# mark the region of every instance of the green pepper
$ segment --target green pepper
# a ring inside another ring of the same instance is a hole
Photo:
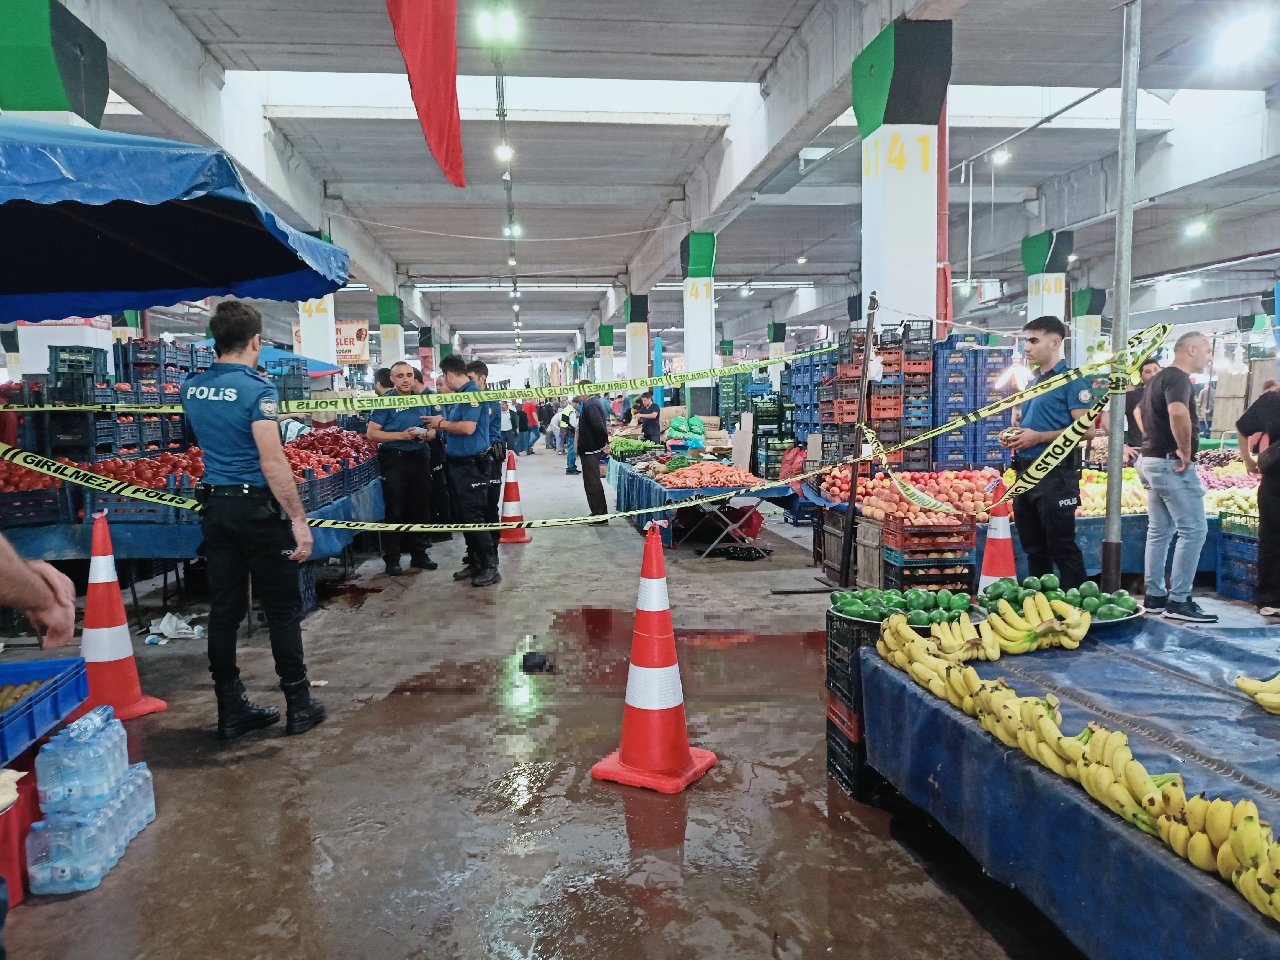
[[[971,599],[969,595],[962,593],[957,593],[951,596],[948,604],[949,610],[958,613],[970,610],[972,605]]]

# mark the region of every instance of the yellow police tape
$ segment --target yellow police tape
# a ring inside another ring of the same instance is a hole
[[[730,366],[640,379],[623,380],[585,385],[569,384],[559,386],[480,391],[449,394],[424,394],[348,397],[287,401],[278,404],[278,413],[344,413],[464,404],[477,405],[483,402],[534,399],[548,399],[578,395],[585,391],[594,394],[630,393],[660,387],[674,387],[695,381],[723,378],[752,372],[766,366],[790,363],[834,351],[837,347],[824,347],[786,356],[750,361]],[[3,408],[7,412],[79,412],[157,414],[182,414],[184,408],[179,404],[143,406],[135,404],[85,404],[62,406],[11,406]]]
[[[373,522],[308,519],[309,527],[359,532],[442,533],[561,527],[610,519],[629,518],[725,501],[820,476],[834,466],[879,460],[887,466],[887,454],[902,450],[1010,409],[1090,373],[1120,370],[1132,378],[1144,360],[1166,339],[1171,328],[1162,324],[1133,336],[1125,353],[1114,360],[1097,361],[1049,378],[1033,386],[886,450],[871,431],[873,454],[855,457],[787,478],[657,506],[603,515],[478,524],[392,524]],[[105,493],[198,512],[202,508],[197,501],[162,490],[139,487],[0,443],[0,458],[31,470]],[[1089,430],[1107,401],[1102,398],[1083,416],[1062,433],[1008,490],[1005,500],[1026,492],[1066,458]],[[1111,377],[1110,394],[1123,393],[1123,378],[1116,374]]]

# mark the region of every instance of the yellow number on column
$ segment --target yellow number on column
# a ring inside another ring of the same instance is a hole
[[[690,298],[695,300],[700,299],[700,294],[698,285],[696,283],[689,286],[689,294]]]
[[[931,166],[931,155],[932,151],[931,144],[932,140],[930,135],[923,135],[916,140],[921,150],[921,169],[924,174],[930,172]]]
[[[887,158],[887,163],[895,168],[900,172],[904,171],[907,163],[904,145],[899,134],[894,134],[890,140]]]
[[[868,143],[863,143],[863,175],[864,179],[869,179],[872,175],[871,145]]]
[[[712,298],[712,285],[710,280],[703,282],[703,292],[705,297],[709,300]]]

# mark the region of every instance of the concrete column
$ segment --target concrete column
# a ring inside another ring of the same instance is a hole
[[[716,352],[714,287],[715,237],[712,233],[689,233],[681,244],[681,266],[683,285],[684,351],[686,370],[711,369]],[[691,414],[710,416],[714,414],[714,379],[689,382],[684,389],[685,401]]]
[[[387,367],[406,358],[402,303],[397,296],[378,295],[377,300],[377,313],[380,327],[381,365]],[[426,367],[423,374],[429,373],[430,368]]]
[[[4,7],[4,30],[0,35],[0,111],[7,113],[26,113],[43,122],[88,124],[100,128],[109,89],[107,47],[101,38],[56,0],[6,0]]]
[[[1066,271],[1074,244],[1073,231],[1045,231],[1023,239],[1021,247],[1022,261],[1028,276],[1028,295],[1027,320],[1048,315],[1065,321],[1068,315],[1067,304]]]
[[[778,321],[769,323],[767,328],[768,342],[768,358],[773,359],[786,355],[786,323]],[[775,392],[779,390],[781,385],[782,367],[781,363],[769,366],[770,382]]]
[[[648,301],[647,295],[629,295],[624,304],[624,315],[626,326],[627,364],[627,379],[643,379],[648,377],[650,368],[649,353]]]
[[[908,316],[936,317],[937,293],[939,124],[950,78],[952,54],[952,22],[900,20],[892,22],[852,62],[852,103],[862,140],[862,291],[864,311],[869,297],[876,294],[881,308],[877,318],[879,327],[896,326]]]
[[[1070,340],[1068,363],[1076,368],[1087,362],[1100,344],[1105,345],[1101,327],[1103,310],[1106,302],[1106,291],[1098,288],[1086,288],[1073,292],[1071,298],[1071,314],[1069,322]],[[1033,317],[1029,308],[1028,317]]]
[[[601,324],[599,331],[599,359],[598,368],[599,380],[607,382],[615,379],[614,354],[614,330],[612,325]]]
[[[337,361],[336,338],[336,314],[333,294],[324,297],[299,303],[299,324],[301,355],[335,365]]]

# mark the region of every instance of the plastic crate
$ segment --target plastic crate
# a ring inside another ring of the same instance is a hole
[[[1253,602],[1254,585],[1252,584],[1222,576],[1220,572],[1217,581],[1217,587],[1216,592],[1225,599],[1249,602]]]
[[[48,372],[55,378],[63,374],[90,375],[99,380],[105,380],[107,376],[107,353],[105,349],[76,345],[50,345]]]
[[[62,487],[0,494],[0,527],[9,528],[54,525],[70,522],[74,514],[74,497],[73,488],[64,485]]]
[[[929,360],[913,359],[904,355],[902,366],[903,374],[931,374],[933,370],[933,360]]]
[[[894,398],[872,398],[869,404],[869,419],[875,420],[886,419],[900,419],[903,415],[903,402],[901,396]]]
[[[854,363],[846,363],[838,364],[835,368],[835,376],[837,380],[861,379],[863,372],[863,367],[861,361]]]
[[[952,573],[930,574],[922,571],[932,568],[906,568],[889,565],[885,567],[884,582],[884,589],[896,589],[904,591],[911,589],[924,589],[935,590],[944,588],[957,592],[972,593],[976,575],[978,569],[976,565],[965,568],[963,573]],[[948,568],[960,565],[948,563]]]
[[[826,686],[845,709],[846,716],[861,716],[862,698],[858,648],[864,645],[874,645],[879,632],[876,625],[864,624],[828,610],[826,621],[827,626],[826,647]]]
[[[1238,560],[1257,564],[1259,556],[1259,546],[1256,538],[1242,536],[1237,534],[1221,534],[1218,541],[1220,558]]]
[[[1220,560],[1218,574],[1219,578],[1238,581],[1252,586],[1257,583],[1258,562],[1223,556]]]
[[[163,524],[172,521],[173,508],[167,505],[118,495],[104,493],[90,489],[85,494],[84,519],[86,523],[92,523],[96,514],[106,510],[109,523],[146,523]]]
[[[87,699],[89,691],[84,659],[78,658],[24,662],[0,665],[0,686],[19,686],[35,681],[41,681],[41,686],[34,692],[0,714],[0,763],[8,764],[64,721]]]
[[[908,448],[903,451],[903,458],[902,465],[904,470],[913,471],[928,471],[931,462],[930,452],[925,445],[915,448]]]
[[[191,361],[193,368],[203,368],[212,365],[216,360],[216,352],[212,347],[195,346],[191,346]]]
[[[1223,535],[1232,534],[1257,539],[1260,519],[1256,516],[1223,511],[1220,515],[1220,530]]]
[[[884,521],[882,542],[884,546],[900,551],[948,551],[956,549],[973,549],[976,545],[976,523],[970,520],[962,521],[952,524],[908,524],[900,515],[888,515]]]
[[[933,455],[933,462],[942,469],[955,469],[960,468],[971,461],[971,449],[968,445],[953,446],[955,445],[946,446],[936,445],[941,442],[936,440]]]
[[[832,422],[839,424],[846,423],[854,423],[858,422],[860,404],[858,400],[839,400],[834,401]]]
[[[935,550],[927,552],[946,552],[954,555],[944,558],[921,557],[912,552],[905,552],[889,547],[885,547],[883,552],[884,562],[896,567],[905,568],[949,566],[964,564],[972,564],[976,562],[976,555],[974,550]]]
[[[998,444],[985,444],[975,446],[971,460],[975,465],[988,466],[1008,463],[1011,457],[1011,451]]]
[[[140,442],[144,444],[151,443],[160,443],[164,440],[162,423],[159,421],[144,421],[139,424],[135,425],[138,429]]]

